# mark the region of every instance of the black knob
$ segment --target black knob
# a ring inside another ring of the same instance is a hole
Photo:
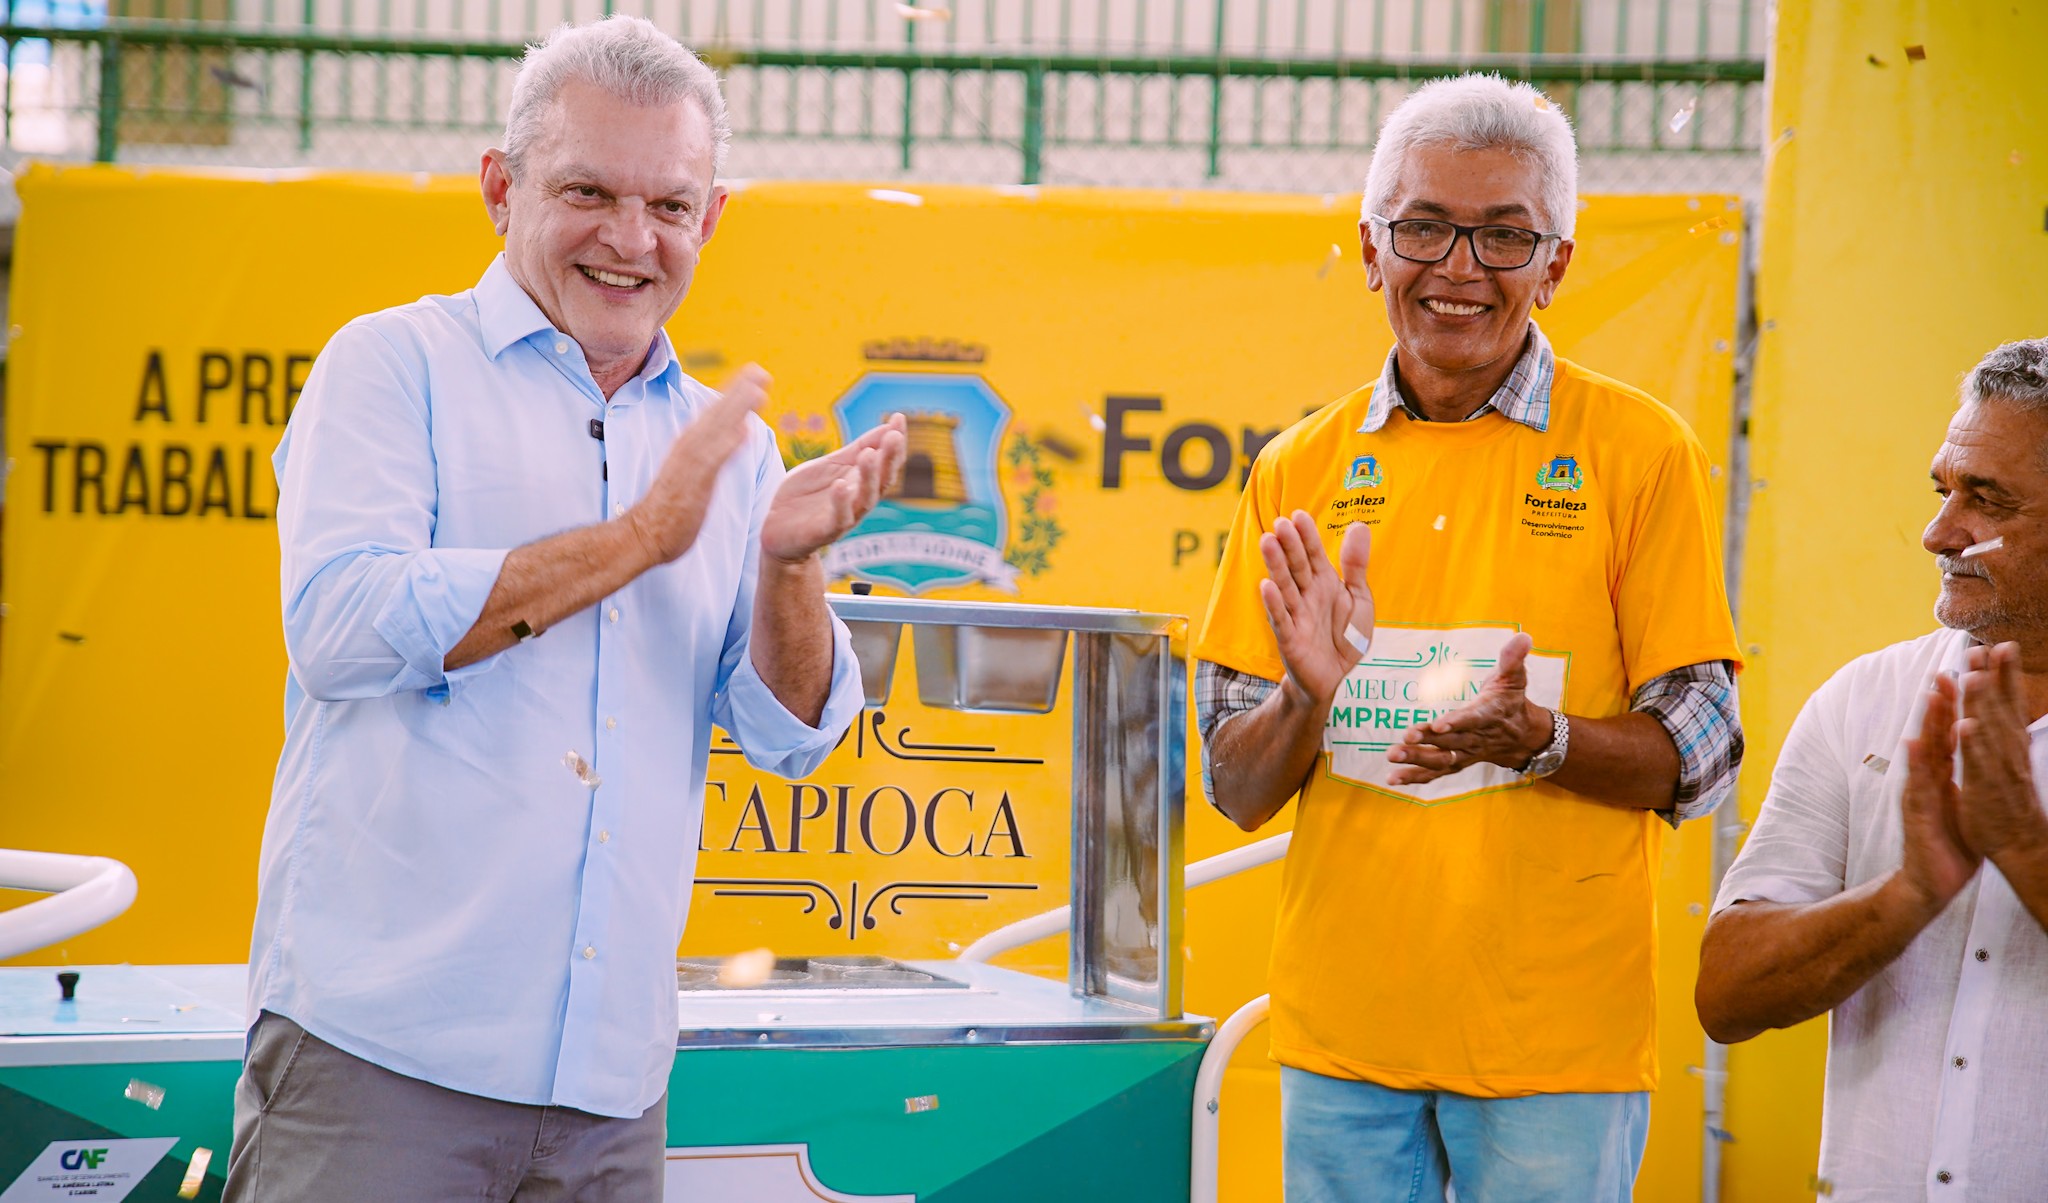
[[[61,1001],[74,1001],[75,990],[80,977],[79,973],[75,971],[63,971],[56,975],[61,993]]]
[[[861,596],[866,596],[872,593],[872,583],[864,581],[855,581],[850,586],[851,591],[854,595]]]

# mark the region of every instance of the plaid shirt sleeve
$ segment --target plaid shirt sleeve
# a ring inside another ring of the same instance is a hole
[[[1678,668],[1646,682],[1635,694],[1631,709],[1653,715],[1668,731],[1681,759],[1673,809],[1658,814],[1673,826],[1713,812],[1732,792],[1745,747],[1738,711],[1738,693],[1729,662],[1714,661]],[[1228,719],[1255,708],[1277,687],[1275,682],[1207,661],[1198,661],[1195,684],[1196,722],[1202,740],[1201,781],[1204,796],[1214,805],[1210,752],[1215,731]]]
[[[1657,812],[1674,827],[1686,820],[1710,814],[1732,793],[1745,748],[1738,710],[1738,693],[1730,662],[1710,661],[1675,669],[1645,682],[1636,692],[1631,709],[1654,716],[1670,734],[1681,762],[1673,809]]]
[[[1257,707],[1278,686],[1275,682],[1204,660],[1198,660],[1195,679],[1196,726],[1202,741],[1200,764],[1203,795],[1215,806],[1210,756],[1215,731],[1228,719]]]

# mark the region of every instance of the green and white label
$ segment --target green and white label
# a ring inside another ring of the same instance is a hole
[[[1327,720],[1323,740],[1330,775],[1354,785],[1425,804],[1522,784],[1525,779],[1509,768],[1481,763],[1423,784],[1391,785],[1386,778],[1394,766],[1386,756],[1408,729],[1451,714],[1474,701],[1497,666],[1500,650],[1518,631],[1513,626],[1470,626],[1427,628],[1380,626],[1372,635],[1370,652],[1341,683]],[[1553,710],[1561,705],[1569,658],[1566,654],[1531,651],[1526,662],[1529,699]]]
[[[175,1137],[156,1138],[90,1138],[52,1142],[0,1195],[0,1203],[27,1203],[31,1201],[88,1199],[98,1203],[114,1203],[125,1198],[178,1142]]]

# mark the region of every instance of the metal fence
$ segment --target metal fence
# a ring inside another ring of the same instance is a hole
[[[693,47],[723,73],[736,125],[732,175],[1336,191],[1356,190],[1380,119],[1417,80],[1480,67],[1539,83],[1578,123],[1586,191],[1752,191],[1759,172],[1766,0],[920,0],[277,0],[5,0],[5,87],[0,89],[0,167],[31,157],[269,167],[321,166],[469,171],[500,130],[515,58],[553,25],[625,10],[646,16]]]

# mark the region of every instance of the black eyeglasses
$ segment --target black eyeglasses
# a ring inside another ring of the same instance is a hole
[[[1434,264],[1448,257],[1460,236],[1468,239],[1476,261],[1483,267],[1496,270],[1512,270],[1528,266],[1542,242],[1562,238],[1561,234],[1539,232],[1512,226],[1494,225],[1466,226],[1435,219],[1387,219],[1374,213],[1369,220],[1389,230],[1393,253],[1412,262]]]

